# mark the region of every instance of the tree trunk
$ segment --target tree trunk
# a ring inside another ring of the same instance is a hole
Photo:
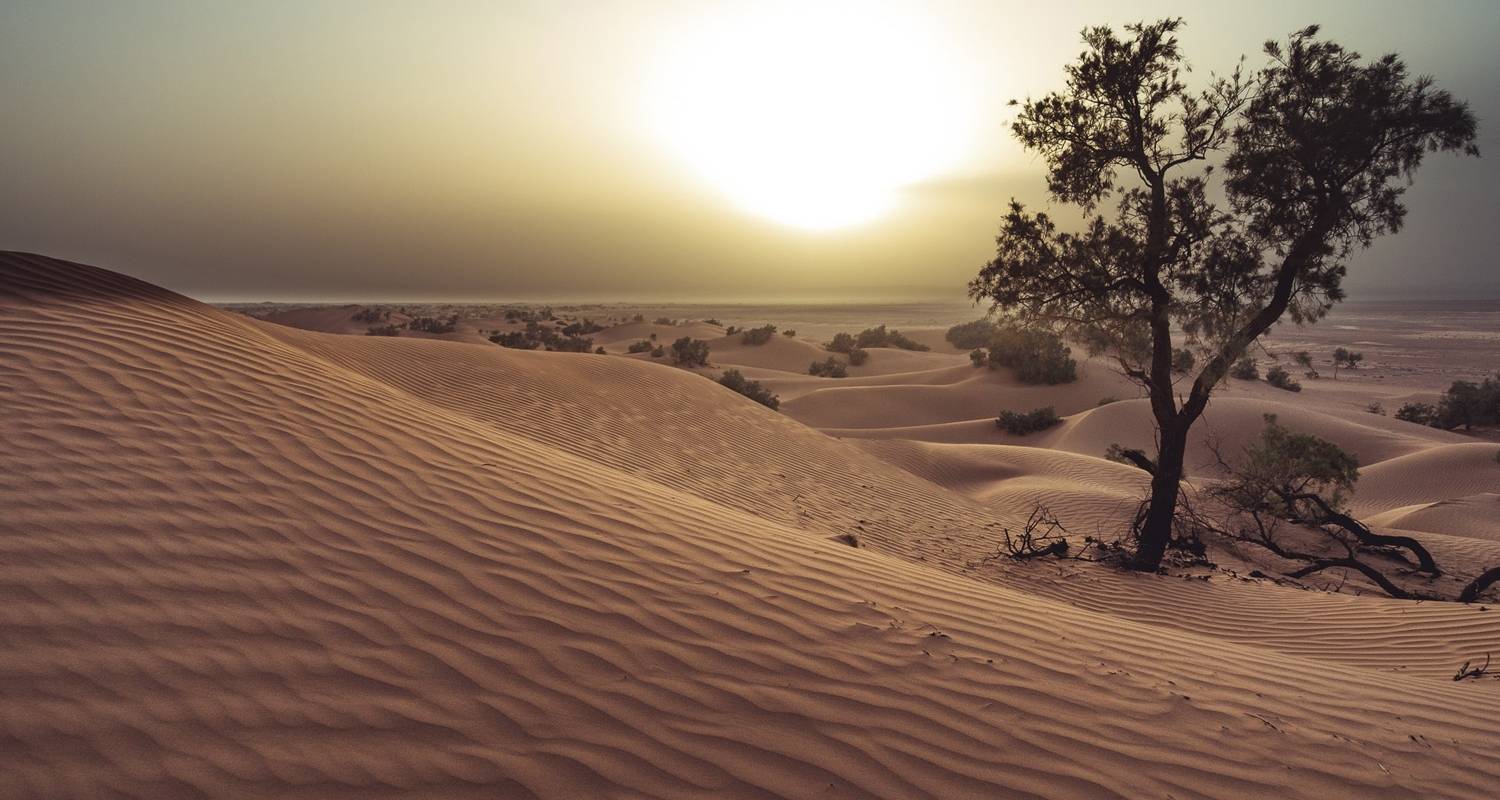
[[[1183,471],[1187,438],[1190,422],[1178,419],[1160,426],[1160,447],[1151,484],[1151,498],[1145,521],[1140,530],[1136,552],[1131,563],[1132,568],[1143,571],[1154,571],[1159,568],[1170,540]]]

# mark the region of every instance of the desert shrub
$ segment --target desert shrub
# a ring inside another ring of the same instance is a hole
[[[644,315],[639,313],[632,316],[632,321],[636,323],[641,323],[645,321]]]
[[[513,331],[493,334],[489,337],[490,341],[507,348],[534,350],[541,346],[540,338],[528,336],[526,331]]]
[[[1024,383],[1053,385],[1074,382],[1077,378],[1075,360],[1070,357],[1071,349],[1064,344],[1060,336],[1048,331],[1021,328],[1012,324],[998,327],[991,340],[988,357],[991,367],[1005,366],[1014,370],[1018,379]]]
[[[774,410],[779,407],[779,398],[764,387],[760,382],[746,379],[738,369],[729,369],[723,373],[719,380],[720,384]]]
[[[1257,538],[1273,546],[1274,519],[1301,519],[1308,516],[1298,510],[1303,498],[1316,495],[1331,511],[1340,509],[1359,476],[1357,458],[1331,442],[1314,435],[1294,432],[1278,424],[1276,415],[1264,415],[1265,426],[1259,437],[1248,445],[1235,463],[1225,465],[1230,477],[1212,490],[1212,495],[1232,509],[1257,519]]]
[[[975,349],[987,346],[998,329],[997,324],[988,318],[953,326],[945,333],[945,339],[957,348],[962,349]]]
[[[980,367],[985,365],[988,360],[988,354],[986,350],[982,348],[974,348],[969,354],[973,367]]]
[[[781,331],[783,335],[790,338],[796,336],[796,330],[790,329]]]
[[[774,325],[768,324],[760,327],[744,330],[741,334],[741,344],[748,345],[758,346],[767,343],[773,336],[778,328]]]
[[[1334,377],[1337,378],[1337,374],[1340,367],[1354,370],[1363,359],[1362,353],[1351,351],[1343,347],[1339,347],[1334,350],[1331,362],[1334,366]]]
[[[674,326],[677,324],[675,320],[667,317],[659,317],[655,319],[654,324],[665,326]]]
[[[575,336],[559,337],[555,336],[544,342],[545,349],[549,351],[568,352],[589,352],[593,347],[593,338]]]
[[[1481,383],[1466,381],[1454,381],[1440,398],[1436,410],[1436,426],[1451,430],[1460,426],[1469,431],[1475,425],[1500,425],[1500,377],[1484,379]]]
[[[1378,401],[1370,402],[1365,408],[1365,412],[1382,416],[1385,414],[1385,410],[1382,404]]]
[[[847,354],[848,360],[848,364],[855,367],[863,365],[867,362],[869,355],[868,351],[858,348],[850,350]]]
[[[703,321],[707,324],[713,325],[717,326],[722,324],[720,321],[714,318],[710,318]]]
[[[1278,365],[1269,369],[1266,375],[1266,382],[1275,387],[1294,392],[1300,392],[1302,388],[1298,382],[1291,378],[1290,374],[1283,368]]]
[[[725,330],[726,336],[733,336],[742,329],[740,327],[734,326],[730,326]]]
[[[647,352],[653,349],[652,343],[647,340],[640,340],[629,345],[626,352],[633,354],[638,353]]]
[[[660,358],[665,356],[665,350],[664,346],[658,345],[651,350],[650,354],[652,358]]]
[[[831,356],[823,362],[813,361],[809,368],[809,374],[814,376],[834,378],[842,378],[847,376],[847,369],[845,363]]]
[[[689,337],[682,337],[672,344],[672,353],[674,363],[680,366],[690,367],[695,366],[706,366],[708,362],[709,347],[707,342]]]
[[[1178,349],[1174,348],[1172,352],[1171,361],[1171,370],[1175,373],[1186,373],[1192,370],[1196,365],[1196,357],[1192,351],[1185,349]]]
[[[393,324],[377,325],[368,326],[366,335],[373,336],[400,336],[400,330],[398,326]]]
[[[457,327],[458,318],[456,314],[446,318],[420,317],[410,320],[405,326],[410,330],[435,334],[452,333]]]
[[[1311,379],[1318,379],[1320,376],[1314,366],[1311,354],[1307,351],[1300,351],[1293,354],[1293,358],[1294,362],[1305,369],[1305,376]]]
[[[567,336],[577,336],[590,334],[604,330],[604,326],[595,323],[591,320],[586,318],[569,324],[562,328],[562,333]]]
[[[595,354],[603,355],[607,354],[607,350],[601,346],[596,348]]]
[[[1393,415],[1396,419],[1414,423],[1419,425],[1436,426],[1438,418],[1437,407],[1431,404],[1418,402],[1411,402],[1402,405]]]
[[[929,347],[912,340],[896,330],[888,330],[886,325],[882,324],[874,328],[869,328],[862,331],[855,338],[855,346],[860,348],[879,347],[891,347],[914,351],[928,351]]]
[[[375,307],[368,307],[355,312],[351,317],[352,321],[367,323],[377,323],[389,319],[390,311],[388,310]]]
[[[1051,405],[1023,413],[1007,410],[1002,411],[996,419],[997,427],[1013,435],[1024,435],[1044,430],[1059,424],[1061,420]]]
[[[1245,380],[1259,380],[1260,376],[1256,361],[1252,358],[1248,356],[1243,356],[1234,363],[1230,370],[1230,376],[1236,379]]]
[[[854,337],[850,334],[841,332],[835,335],[831,341],[825,345],[825,349],[831,352],[842,353],[848,353],[856,348],[856,342]]]

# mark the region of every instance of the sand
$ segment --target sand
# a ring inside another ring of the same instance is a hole
[[[339,335],[248,319],[97,268],[8,253],[0,263],[0,797],[502,798],[1491,797],[1500,789],[1500,680],[1452,681],[1459,663],[1500,649],[1500,616],[1487,607],[1310,591],[1238,574],[1140,576],[1088,564],[989,564],[998,531],[1046,500],[1075,525],[1108,527],[1133,508],[1142,476],[1099,457],[1109,442],[1150,438],[1138,401],[1099,363],[1070,387],[1026,388],[953,352],[877,353],[865,373],[837,381],[804,375],[815,339],[781,339],[761,352],[720,342],[704,375],[633,357],[506,350],[483,342]],[[1365,466],[1355,507],[1383,524],[1417,532],[1456,573],[1500,562],[1500,544],[1485,525],[1500,487],[1499,445],[1352,411],[1341,390],[1278,398],[1268,386],[1235,385],[1209,409],[1214,436],[1231,446],[1252,436],[1264,411],[1358,451]],[[1037,437],[1004,437],[989,421],[998,405],[1046,400],[1068,419]],[[790,396],[778,414],[704,379],[738,362]]]

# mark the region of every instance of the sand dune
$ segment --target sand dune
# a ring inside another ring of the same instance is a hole
[[[1019,480],[1107,496],[1139,478],[1091,455],[1013,447],[841,441],[679,369],[611,356],[510,351],[488,345],[311,333],[244,319],[105,271],[32,256],[0,255],[0,505],[0,772],[3,797],[1105,797],[1490,797],[1500,783],[1500,683],[1448,681],[1455,662],[1500,646],[1500,619],[1475,607],[1304,592],[1257,581],[1192,581],[1087,568],[1072,580],[1030,568],[966,569],[1017,509],[997,508],[998,490]],[[1491,459],[1496,446],[1449,444],[1431,435],[1310,416],[1306,420],[1388,455],[1368,472],[1378,482],[1428,466]],[[1084,422],[1114,406],[1077,414],[1058,437],[1099,438]],[[852,548],[829,537],[852,531],[868,546]]]

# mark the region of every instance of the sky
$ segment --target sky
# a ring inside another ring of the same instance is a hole
[[[962,299],[965,284],[992,254],[996,223],[1010,197],[1046,205],[1042,164],[1012,139],[1010,100],[1058,90],[1085,26],[1184,16],[1182,43],[1196,80],[1232,68],[1242,54],[1258,65],[1261,44],[1315,22],[1333,39],[1370,57],[1392,51],[1470,104],[1480,121],[1481,159],[1433,156],[1415,178],[1406,228],[1353,258],[1347,285],[1351,298],[1500,296],[1500,47],[1500,2],[933,2],[910,3],[516,2],[91,2],[12,0],[0,6],[0,249],[32,251],[107,267],[198,297],[216,300],[392,300],[847,301]]]

